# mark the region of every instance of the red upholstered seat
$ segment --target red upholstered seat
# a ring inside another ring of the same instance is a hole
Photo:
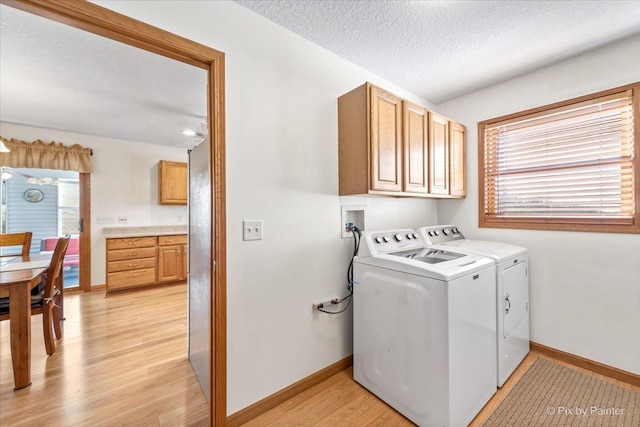
[[[66,255],[63,262],[63,267],[79,267],[79,237],[69,239],[69,244],[67,250]],[[40,251],[42,252],[53,251],[55,248],[59,237],[52,237],[50,238],[45,238],[41,240],[41,246]]]

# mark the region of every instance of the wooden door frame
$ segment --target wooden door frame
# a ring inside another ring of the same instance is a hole
[[[90,198],[90,173],[79,173],[79,203],[80,201],[79,211],[80,217],[82,221],[82,230],[79,236],[80,249],[79,260],[79,290],[87,292],[91,291],[91,246],[90,205],[91,207]]]
[[[226,247],[226,198],[225,167],[225,62],[224,53],[86,1],[46,0],[0,0],[1,3],[145,50],[205,69],[208,73],[208,123],[210,139],[210,153],[212,200],[212,261],[217,263],[212,275],[211,310],[212,316],[210,326],[211,334],[210,425],[221,427],[226,425]]]

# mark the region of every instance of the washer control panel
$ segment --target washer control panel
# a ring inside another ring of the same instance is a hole
[[[417,232],[411,229],[400,229],[396,230],[377,231],[369,232],[364,232],[362,238],[362,243],[359,251],[358,256],[368,256],[382,253],[386,253],[404,249],[421,248],[424,244]]]
[[[420,234],[426,245],[430,245],[442,243],[457,240],[461,240],[465,238],[461,231],[454,225],[442,225],[438,226],[434,226],[419,228]]]

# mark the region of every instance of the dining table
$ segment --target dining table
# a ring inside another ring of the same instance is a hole
[[[10,345],[14,379],[14,390],[19,390],[31,385],[31,290],[41,282],[50,263],[52,254],[47,253],[25,256],[18,256],[0,257],[0,298],[9,297]]]

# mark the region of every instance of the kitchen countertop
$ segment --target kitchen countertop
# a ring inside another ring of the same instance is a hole
[[[150,236],[156,236],[169,235],[184,234],[188,234],[188,227],[185,223],[181,225],[167,225],[145,226],[113,227],[103,227],[103,236],[105,239]]]

